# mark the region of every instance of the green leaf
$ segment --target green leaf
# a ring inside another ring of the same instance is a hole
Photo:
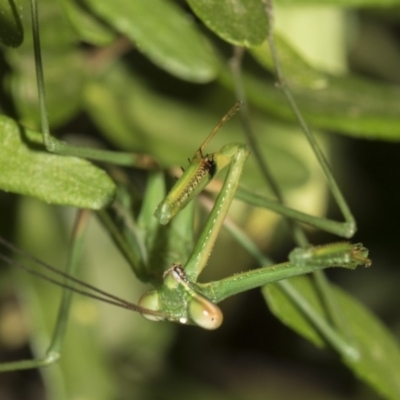
[[[0,42],[7,46],[14,47],[18,47],[22,43],[24,38],[24,34],[20,16],[21,11],[19,6],[12,0],[0,0]]]
[[[378,83],[355,77],[327,77],[325,86],[317,90],[292,85],[291,90],[306,120],[315,127],[326,130],[333,130],[343,134],[360,138],[379,140],[400,141],[400,94],[396,87]],[[281,93],[273,84],[245,73],[244,80],[250,101],[278,117],[295,122],[295,117]]]
[[[6,191],[35,197],[47,203],[76,206],[80,208],[99,209],[107,205],[112,201],[115,191],[115,184],[104,171],[85,160],[74,157],[66,157],[47,153],[43,148],[42,135],[24,128],[11,119],[0,115],[0,188]]]
[[[217,71],[217,63],[214,54],[205,39],[200,35],[192,21],[172,2],[164,0],[129,0],[116,0],[111,2],[107,0],[86,0],[96,13],[122,33],[128,36],[147,57],[159,67],[184,80],[201,83],[208,82],[215,78]]]
[[[400,348],[395,339],[383,324],[359,302],[337,287],[333,287],[335,296],[342,311],[360,357],[356,359],[343,356],[343,361],[361,379],[367,382],[385,397],[395,400],[400,398]],[[277,283],[263,287],[263,293],[273,313],[285,324],[307,339],[320,347],[329,346],[326,341],[306,317],[284,293]],[[329,323],[328,319],[321,302],[320,297],[310,279],[305,277],[298,277],[289,281],[293,286],[314,309],[321,316]]]
[[[86,78],[85,75],[84,60],[82,54],[75,48],[59,48],[51,51],[44,48],[45,62],[44,68],[45,74],[45,82],[47,105],[47,110],[50,122],[53,128],[62,124],[71,119],[80,110],[82,103],[82,92]],[[24,123],[31,126],[40,127],[40,114],[38,98],[35,66],[33,52],[32,48],[6,54],[8,59],[13,68],[13,72],[10,77],[10,87],[16,108]]]
[[[102,46],[110,44],[116,37],[115,33],[101,21],[94,16],[87,8],[83,6],[81,2],[76,0],[62,0],[62,4],[66,14],[71,24],[79,36],[81,40],[93,45]]]
[[[274,33],[274,39],[277,49],[279,58],[285,78],[291,84],[308,87],[312,89],[319,89],[325,85],[326,79],[325,74],[311,67],[300,55],[282,36],[277,33]],[[253,47],[249,50],[250,54],[265,68],[270,71],[274,71],[274,65],[268,42],[269,41],[264,41],[261,45]]]
[[[211,2],[207,0],[186,0],[196,14],[203,22],[206,26],[223,39],[235,45],[250,47],[261,43],[265,40],[268,30],[268,22],[264,2],[260,0],[233,0],[217,1]]]
[[[353,75],[335,76],[321,72],[311,67],[283,38],[276,34],[276,44],[284,75],[304,117],[313,126],[321,129],[332,130],[348,135],[361,138],[395,141],[400,140],[400,93],[396,87],[365,79]],[[280,118],[295,122],[295,118],[289,106],[280,89],[276,88],[273,82],[245,71],[243,77],[249,101],[272,114]],[[270,71],[272,67],[272,59],[267,43],[250,50],[258,62]],[[222,71],[221,78],[228,86],[233,87],[232,77],[226,72]]]

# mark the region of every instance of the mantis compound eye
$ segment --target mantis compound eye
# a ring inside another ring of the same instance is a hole
[[[188,311],[190,318],[195,324],[204,329],[211,330],[217,329],[221,325],[223,321],[223,315],[219,307],[214,304],[202,296],[196,295],[191,299],[188,307]]]
[[[190,289],[188,283],[184,270],[179,264],[174,264],[164,275],[164,282],[170,290],[176,290],[179,285],[183,285],[186,293],[185,296],[188,299],[186,311],[183,315],[167,316],[160,316],[149,313],[142,312],[143,317],[153,321],[159,321],[167,319],[186,324],[189,320],[198,326],[204,329],[211,330],[217,329],[222,323],[223,319],[223,315],[219,307],[201,295]],[[139,306],[152,311],[158,312],[162,306],[160,303],[160,294],[156,291],[151,291],[142,296],[139,302]]]
[[[143,295],[139,301],[139,306],[149,310],[158,311],[159,309],[159,296],[158,292],[154,290],[147,293]],[[153,321],[161,321],[165,319],[161,316],[155,315],[150,314],[142,313],[142,316],[147,319]]]

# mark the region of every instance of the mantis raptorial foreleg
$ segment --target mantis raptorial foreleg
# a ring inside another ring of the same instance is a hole
[[[154,214],[161,224],[166,224],[183,208],[199,194],[215,175],[229,165],[229,169],[223,186],[216,200],[215,206],[209,216],[197,243],[184,267],[175,265],[165,272],[164,277],[165,286],[162,292],[154,291],[144,296],[139,304],[147,308],[158,310],[171,309],[165,304],[159,304],[169,298],[176,303],[186,304],[187,306],[178,310],[174,318],[182,323],[191,321],[207,329],[216,329],[222,322],[222,314],[217,306],[213,304],[190,288],[191,282],[196,282],[199,275],[205,266],[236,191],[245,161],[249,154],[247,147],[241,144],[232,144],[224,146],[219,152],[204,155],[203,152],[210,141],[223,124],[239,109],[241,103],[236,103],[216,126],[196,152],[190,161],[190,165],[166,197],[159,205]],[[177,290],[180,286],[183,290]]]
[[[175,308],[172,319],[184,323],[191,322],[207,329],[216,329],[222,322],[222,314],[218,307],[201,294],[201,291],[195,289],[198,277],[208,261],[211,251],[236,192],[244,165],[249,153],[246,145],[238,144],[225,145],[219,152],[203,155],[203,150],[224,122],[232,116],[239,108],[238,102],[217,125],[197,151],[190,161],[190,165],[166,197],[159,205],[154,214],[161,224],[166,224],[204,188],[218,172],[230,165],[222,187],[198,240],[188,260],[183,266],[179,264],[173,266],[164,273],[164,286],[160,289],[149,293],[142,297],[140,304],[144,307],[161,312],[174,309],[170,304],[179,303],[184,307]],[[299,255],[301,248],[291,256],[286,277],[315,270],[317,266],[336,265],[354,269],[357,265],[370,265],[368,258],[368,251],[361,245],[340,244],[326,246],[322,249],[304,251]],[[264,273],[270,280],[272,270],[267,268],[263,268],[226,279],[219,283],[223,295],[217,295],[218,291],[215,286],[211,290],[212,284],[208,284],[208,298],[216,302],[236,293],[266,284]],[[285,270],[286,266],[282,266],[276,271],[280,273]],[[297,272],[292,270],[293,266],[300,268]],[[146,316],[153,320],[160,320],[151,316]],[[232,286],[235,288],[225,289]]]
[[[225,146],[220,152],[211,154],[203,155],[203,152],[208,144],[223,124],[233,116],[239,109],[241,103],[236,103],[220,121],[211,132],[189,161],[190,165],[186,168],[183,174],[162,202],[158,206],[154,214],[161,224],[166,224],[183,208],[191,201],[205,188],[215,175],[230,163],[234,156],[235,152],[248,152],[245,146],[237,144]]]

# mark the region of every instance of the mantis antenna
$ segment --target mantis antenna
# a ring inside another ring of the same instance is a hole
[[[242,105],[244,103],[241,101],[237,101],[234,105],[222,118],[216,125],[202,144],[198,149],[192,159],[192,161],[198,159],[202,159],[204,158],[203,153],[204,150],[215,135],[225,123],[235,115],[238,111]]]

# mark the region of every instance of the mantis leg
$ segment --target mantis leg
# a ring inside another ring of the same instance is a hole
[[[29,369],[48,366],[54,363],[60,358],[62,346],[65,335],[71,304],[73,292],[64,288],[61,302],[58,313],[56,325],[54,329],[52,340],[45,354],[42,358],[34,360],[25,360],[14,362],[0,364],[0,371],[2,372]],[[66,273],[72,276],[75,274],[78,266],[82,248],[84,232],[88,221],[89,213],[87,210],[79,211],[76,221],[72,236],[72,242],[69,259],[67,265]]]
[[[110,163],[117,165],[130,166],[140,164],[140,157],[132,153],[117,152],[104,150],[84,148],[77,146],[73,146],[57,139],[50,134],[49,121],[48,123],[45,89],[45,85],[41,52],[41,48],[39,36],[38,7],[37,0],[30,0],[34,49],[37,84],[40,108],[43,139],[46,148],[49,152],[61,155],[67,155]]]

